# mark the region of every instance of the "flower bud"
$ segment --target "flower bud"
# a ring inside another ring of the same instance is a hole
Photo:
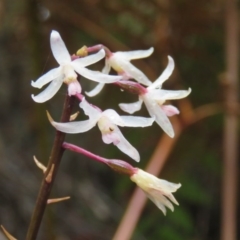
[[[158,178],[140,169],[137,169],[136,173],[131,176],[130,179],[138,185],[145,193],[152,202],[166,215],[166,207],[167,207],[173,211],[175,209],[170,201],[170,200],[177,205],[179,205],[178,203],[172,194],[172,192],[176,192],[177,189],[181,187],[181,183],[177,184],[166,181]]]

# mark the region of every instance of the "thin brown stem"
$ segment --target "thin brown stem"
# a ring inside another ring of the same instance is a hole
[[[47,169],[44,175],[39,192],[33,213],[31,219],[27,234],[26,240],[32,240],[36,239],[38,232],[42,219],[49,197],[58,169],[64,150],[62,146],[65,137],[65,133],[60,132],[56,130],[56,133],[53,145],[48,164]],[[74,101],[74,97],[66,96],[64,104],[61,118],[61,122],[65,122],[69,121],[71,114]]]

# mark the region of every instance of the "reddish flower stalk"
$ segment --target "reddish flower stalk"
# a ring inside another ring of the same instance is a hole
[[[94,154],[78,146],[65,142],[62,145],[63,148],[82,154],[98,162],[104,163],[105,164],[112,168],[115,171],[132,176],[134,174],[138,171],[138,170],[139,169],[135,168],[126,162],[121,160],[113,159],[107,159],[100,156]]]
[[[104,49],[106,54],[107,57],[108,55],[108,57],[112,55],[112,52],[105,46],[101,44],[97,44],[99,45],[90,46],[92,47],[87,47],[88,54],[89,53],[96,52],[102,49]]]

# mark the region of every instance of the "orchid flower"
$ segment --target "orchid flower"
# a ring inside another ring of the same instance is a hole
[[[152,47],[147,50],[140,50],[124,52],[120,52],[110,53],[108,57],[106,55],[105,66],[102,71],[104,73],[108,74],[110,71],[111,67],[120,75],[122,76],[124,80],[126,80],[132,78],[136,80],[138,82],[144,85],[149,86],[152,82],[147,78],[145,74],[137,68],[130,62],[131,60],[145,58],[151,55],[154,49]],[[94,89],[89,92],[85,92],[88,96],[92,97],[98,94],[103,88],[105,84],[103,83],[99,83]]]
[[[168,65],[158,79],[153,83],[142,91],[139,95],[139,101],[132,103],[128,104],[124,103],[118,104],[122,110],[131,114],[141,109],[142,102],[144,102],[149,113],[151,117],[153,117],[157,123],[170,137],[174,138],[174,131],[172,126],[168,118],[170,116],[177,114],[179,114],[179,110],[175,107],[171,105],[163,105],[166,100],[171,100],[184,98],[190,94],[191,90],[190,88],[187,90],[172,91],[168,90],[163,90],[161,89],[163,82],[167,80],[171,75],[174,68],[174,62],[172,58],[168,55]]]
[[[114,170],[120,173],[124,174],[129,175],[131,180],[137,184],[137,186],[141,188],[146,194],[166,216],[166,207],[170,208],[173,212],[174,208],[172,204],[171,201],[177,205],[179,205],[172,193],[177,191],[177,189],[181,187],[181,183],[177,184],[166,181],[158,178],[153,175],[142,170],[134,167],[128,163],[122,160],[116,159],[107,159],[100,156],[94,154],[82,148],[70,143],[64,142],[62,146],[65,149],[71,150],[71,151],[79,153],[89,157],[98,162],[104,163]]]
[[[130,116],[122,116],[118,115],[116,111],[109,109],[102,112],[101,110],[95,107],[90,104],[83,98],[82,103],[81,101],[80,106],[83,110],[86,115],[89,116],[89,120],[71,122],[65,123],[58,123],[53,121],[49,114],[48,116],[50,121],[53,126],[58,130],[67,133],[80,133],[88,131],[92,128],[97,124],[102,134],[102,139],[104,143],[108,144],[112,143],[117,146],[120,150],[135,160],[139,162],[140,158],[138,151],[125,139],[117,125],[123,127],[125,126],[130,127],[146,127],[152,125],[154,118],[149,118]]]
[[[174,207],[171,201],[177,205],[179,205],[172,193],[177,191],[177,189],[181,187],[181,183],[177,184],[169,182],[165,180],[160,179],[151,174],[148,173],[140,169],[136,169],[137,171],[129,178],[138,185],[145,193],[150,200],[162,211],[165,216],[166,214],[166,207],[167,207],[173,211],[174,211]]]
[[[92,55],[77,59],[72,61],[69,53],[59,33],[53,30],[50,36],[50,43],[52,52],[54,57],[59,64],[59,67],[53,69],[48,72],[36,80],[31,82],[32,87],[41,88],[48,83],[51,83],[46,89],[36,96],[32,95],[33,100],[40,103],[44,102],[52,98],[57,92],[60,88],[63,83],[68,84],[68,92],[69,96],[74,95],[77,93],[81,93],[81,86],[77,80],[77,76],[76,72],[81,75],[88,79],[98,82],[103,83],[111,83],[119,80],[123,77],[117,76],[110,76],[97,71],[93,71],[86,68],[86,66],[93,64],[105,57],[105,53],[104,50],[101,50],[97,53]]]

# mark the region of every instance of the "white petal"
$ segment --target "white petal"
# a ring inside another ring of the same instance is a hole
[[[71,58],[69,53],[60,35],[57,31],[53,30],[51,33],[50,40],[51,49],[54,56],[56,60],[60,65],[64,63],[68,63],[71,62]]]
[[[140,110],[142,105],[143,100],[142,102],[141,98],[139,101],[132,103],[120,103],[119,106],[122,110],[130,114],[134,114],[133,113]]]
[[[119,126],[125,126],[123,121],[119,114],[114,110],[112,109],[109,109],[105,110],[102,114],[102,116],[106,116],[111,122]]]
[[[171,105],[164,105],[160,106],[161,108],[165,113],[168,117],[170,117],[180,113],[178,109],[175,107]]]
[[[60,88],[62,84],[63,83],[62,78],[58,78],[58,79],[53,80],[50,84],[49,86],[36,96],[32,95],[32,97],[35,102],[42,103],[47,101],[53,97],[57,92]]]
[[[151,117],[155,118],[155,120],[159,125],[169,136],[173,138],[174,137],[174,133],[173,128],[168,118],[164,112],[157,103],[157,102],[152,99],[148,95],[150,94],[146,94],[142,97]]]
[[[162,211],[165,216],[166,214],[166,208],[163,203],[162,203],[159,201],[158,201],[152,196],[147,192],[143,190],[148,198]]]
[[[124,124],[123,126],[130,127],[144,127],[151,126],[155,119],[156,118],[149,118],[133,116],[120,116]],[[119,126],[121,126],[120,124]]]
[[[153,53],[154,49],[153,47],[152,47],[147,50],[138,50],[134,51],[120,52],[120,51],[113,54],[116,55],[118,57],[128,59],[126,60],[131,60],[145,58],[149,56]]]
[[[72,62],[72,66],[73,66],[76,72],[77,72],[84,77],[91,80],[102,83],[112,83],[118,81],[122,79],[122,77],[120,76],[107,75],[102,73],[98,71],[93,71],[86,68],[84,68],[80,66],[74,62]]]
[[[96,85],[97,86],[90,91],[88,92],[85,91],[85,92],[87,96],[91,97],[95,96],[100,93],[105,85],[104,83],[100,83]]]
[[[102,68],[102,73],[107,74],[110,72],[111,66],[109,63],[109,62],[106,58],[105,61],[105,65],[103,69]]]
[[[97,119],[97,120],[101,117],[102,113],[101,110],[94,107],[90,104],[87,102],[85,98],[84,97],[82,101],[79,105],[81,109],[82,108],[85,114],[85,115],[89,116],[90,119]]]
[[[129,62],[129,61],[122,59],[122,60],[117,62],[118,66],[122,69],[123,69],[126,74],[140,83],[148,86],[152,84],[152,82],[147,78],[145,74]]]
[[[106,134],[102,133],[102,137],[103,141],[107,144],[112,143],[116,146],[117,146],[119,150],[120,150],[127,155],[133,159],[138,162],[140,161],[140,156],[137,150],[126,140],[117,126],[115,126],[113,131],[109,134]]]
[[[84,57],[74,60],[72,63],[74,62],[74,64],[78,64],[82,67],[84,67],[88,66],[97,62],[103,58],[105,57],[105,52],[102,48],[98,53],[94,54]]]
[[[39,78],[34,82],[33,80],[31,83],[31,85],[36,88],[43,88],[41,87],[53,80],[60,76],[62,74],[61,72],[62,68],[60,67],[56,68],[55,68],[49,71]]]
[[[172,204],[166,196],[157,190],[155,189],[150,189],[149,192],[149,194],[153,197],[154,201],[153,201],[157,206],[162,205],[164,205],[173,211],[174,211],[174,208]]]
[[[167,195],[167,193],[176,192],[178,188],[179,189],[181,186],[181,185],[179,182],[178,184],[167,181],[162,179],[158,179],[157,187],[155,188],[161,189],[161,191],[165,192]]]
[[[156,79],[154,83],[147,88],[149,89],[153,89],[158,87],[162,87],[161,86],[163,83],[165,81],[170,77],[174,69],[174,61],[172,57],[168,56],[168,64],[164,71],[163,72],[159,77],[160,78]]]
[[[65,133],[69,133],[73,134],[86,132],[95,126],[97,122],[96,120],[85,120],[83,121],[69,122],[65,123],[51,122],[52,125],[58,130]]]
[[[119,126],[124,127],[124,126],[129,127],[142,127],[151,126],[154,121],[154,118],[150,118],[131,116],[121,116],[114,110],[110,109],[103,111],[102,115],[107,117],[111,122]]]
[[[189,90],[175,90],[177,91],[171,90],[165,90],[159,89],[155,90],[151,90],[152,97],[157,100],[162,100],[160,101],[179,99],[185,98],[187,96],[191,93],[191,88],[187,89]]]

